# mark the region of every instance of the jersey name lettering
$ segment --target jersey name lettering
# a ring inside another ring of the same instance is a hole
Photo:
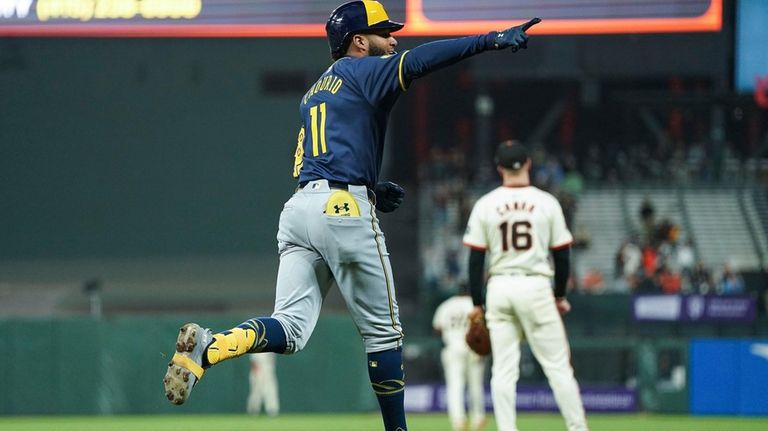
[[[321,91],[327,91],[335,95],[339,90],[343,84],[343,80],[335,75],[327,75],[320,78],[307,92],[303,97],[302,102],[303,104],[307,104],[309,98],[315,94]]]
[[[523,201],[514,201],[512,202],[508,202],[498,206],[496,210],[499,215],[503,216],[508,213],[515,211],[522,211],[532,213],[534,209],[534,205]]]

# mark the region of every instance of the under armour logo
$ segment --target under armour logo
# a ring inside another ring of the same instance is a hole
[[[342,206],[336,205],[334,205],[335,213],[338,214],[343,210],[344,212],[348,212],[350,211],[349,204],[346,202],[344,202]]]

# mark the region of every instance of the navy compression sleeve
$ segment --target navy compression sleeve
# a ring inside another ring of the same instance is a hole
[[[484,293],[484,280],[485,252],[471,248],[469,258],[469,267],[468,272],[470,291],[474,306],[483,306],[485,302]]]
[[[461,60],[490,49],[494,47],[494,39],[497,33],[496,31],[483,35],[451,39],[445,39],[420,45],[409,51],[403,53],[403,74],[407,86],[413,80],[434,71],[451,65]]]
[[[570,246],[562,249],[553,251],[552,253],[554,266],[554,296],[557,298],[561,298],[566,296],[566,291],[567,283],[570,273]]]

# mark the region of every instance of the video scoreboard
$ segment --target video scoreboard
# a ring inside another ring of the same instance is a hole
[[[307,37],[324,36],[324,24],[332,10],[345,0],[29,0],[0,0],[0,36],[83,36],[106,37]],[[392,19],[407,23],[400,36],[445,36],[483,33],[495,29],[502,29],[537,16],[545,20],[531,30],[531,34],[578,34],[686,32],[719,31],[722,25],[722,0],[477,0],[467,1],[445,0],[382,0]]]

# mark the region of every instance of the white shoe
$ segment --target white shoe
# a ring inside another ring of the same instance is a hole
[[[194,385],[201,379],[205,371],[202,366],[202,357],[207,347],[214,338],[210,329],[205,329],[194,323],[188,323],[181,327],[176,344],[176,350],[163,380],[166,398],[173,404],[182,405],[188,398]]]
[[[472,424],[471,429],[473,431],[479,431],[483,429],[487,425],[487,421],[485,418],[481,418],[483,419],[474,420]]]

